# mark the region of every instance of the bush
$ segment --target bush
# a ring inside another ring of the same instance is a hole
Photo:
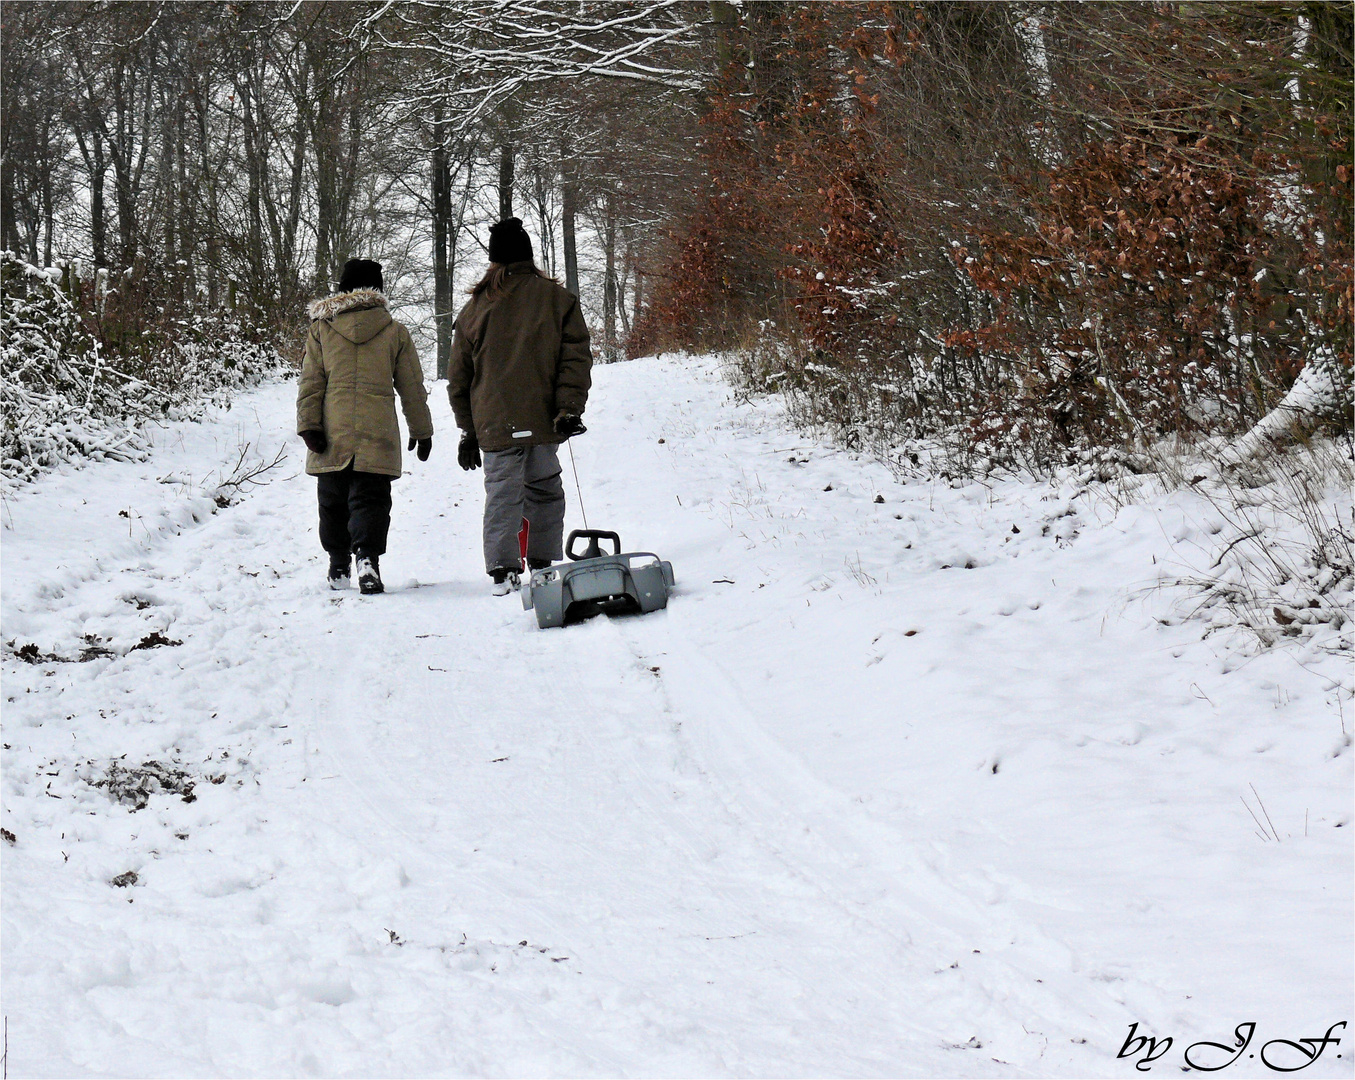
[[[758,377],[785,388],[798,415],[847,441],[895,448],[916,439],[941,440],[979,460],[1048,467],[1104,451],[1139,452],[1163,436],[1239,435],[1275,407],[1307,364],[1319,363],[1348,419],[1352,346],[1350,5],[1212,5],[903,4],[748,5],[719,90],[709,98],[700,152],[706,178],[668,236],[632,347],[730,347],[759,324],[774,338],[760,353],[785,358]]]
[[[228,403],[232,393],[278,375],[286,365],[278,350],[228,312],[164,317],[153,332],[142,329],[134,338],[110,343],[96,303],[85,310],[84,300],[95,300],[93,282],[82,289],[69,269],[38,269],[5,252],[0,257],[0,474],[8,482],[23,482],[64,461],[141,458],[147,450],[141,427],[154,420],[199,418],[211,404]]]

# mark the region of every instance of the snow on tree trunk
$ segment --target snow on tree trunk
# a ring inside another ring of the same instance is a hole
[[[1311,358],[1281,402],[1227,449],[1227,457],[1238,462],[1251,460],[1265,450],[1311,428],[1322,420],[1339,418],[1343,413],[1348,421],[1351,407],[1351,378],[1334,354],[1328,349]]]

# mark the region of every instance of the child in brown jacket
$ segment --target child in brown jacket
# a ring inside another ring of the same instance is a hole
[[[490,228],[490,267],[456,320],[447,388],[456,421],[463,433],[457,461],[468,471],[484,463],[486,495],[483,530],[485,564],[498,595],[518,587],[522,568],[519,538],[522,521],[528,522],[527,567],[538,569],[562,558],[565,502],[557,444],[585,430],[581,420],[591,384],[589,334],[576,297],[544,274],[534,264],[531,243],[519,219],[510,218]]]

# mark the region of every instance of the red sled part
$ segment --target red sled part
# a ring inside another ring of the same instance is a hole
[[[521,520],[521,527],[518,535],[520,554],[520,571],[525,573],[527,565],[527,556],[529,540],[530,526],[529,520],[524,517]]]

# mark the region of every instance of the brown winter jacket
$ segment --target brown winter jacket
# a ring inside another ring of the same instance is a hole
[[[491,301],[483,294],[472,298],[457,318],[448,375],[448,393],[456,422],[463,431],[474,430],[482,450],[497,451],[519,446],[561,442],[552,424],[559,411],[582,415],[591,383],[589,334],[576,297],[558,284],[534,273],[530,262],[508,264],[502,291]]]
[[[401,440],[394,399],[398,390],[411,439],[431,438],[433,426],[416,349],[405,326],[391,318],[381,291],[361,289],[316,301],[308,308],[312,321],[307,338],[297,400],[297,433],[320,429],[329,441],[325,453],[308,452],[306,471],[312,475],[342,470],[352,463],[356,471],[400,477],[402,469]]]

